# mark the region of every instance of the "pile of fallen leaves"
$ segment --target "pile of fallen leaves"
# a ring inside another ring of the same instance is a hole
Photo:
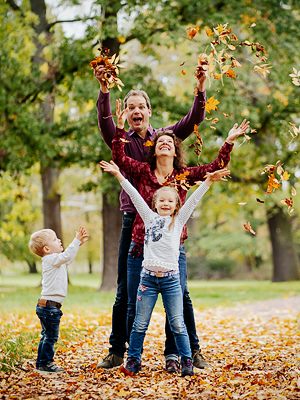
[[[111,370],[97,369],[96,365],[107,353],[110,328],[110,315],[98,315],[88,312],[75,315],[66,311],[61,323],[61,337],[57,346],[56,362],[67,370],[67,374],[52,376],[38,374],[34,368],[34,359],[28,360],[11,372],[1,372],[0,395],[3,400],[14,399],[64,399],[81,400],[88,399],[115,400],[128,399],[133,400],[152,399],[204,399],[289,400],[299,399],[299,367],[296,362],[298,341],[296,334],[297,328],[296,310],[292,307],[284,309],[267,307],[267,312],[262,312],[254,303],[252,311],[242,308],[230,309],[219,308],[201,312],[196,310],[196,319],[201,340],[203,354],[210,363],[210,367],[204,370],[195,370],[196,374],[192,377],[185,378],[165,372],[163,352],[164,346],[164,315],[155,311],[144,346],[142,371],[136,377],[126,377],[116,368]],[[18,330],[18,318],[10,318],[2,314],[1,318],[1,331],[10,329],[14,338]],[[22,330],[39,330],[39,324],[35,315],[20,316]]]

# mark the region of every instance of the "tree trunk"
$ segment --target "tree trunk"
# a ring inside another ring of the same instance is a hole
[[[62,238],[61,210],[60,202],[61,196],[57,191],[57,184],[59,175],[59,171],[57,169],[50,167],[41,167],[42,189],[43,203],[43,207],[44,227],[51,229],[55,231],[58,238]]]
[[[108,200],[106,195],[103,195],[103,209],[102,213],[103,217],[104,257],[102,278],[102,282],[100,290],[112,290],[116,286],[117,276],[118,245],[121,226],[121,214],[119,210],[113,205],[109,204]]]
[[[267,211],[267,219],[272,248],[273,268],[273,274],[272,281],[277,282],[283,281],[298,280],[299,278],[299,260],[294,245],[290,219],[288,217],[280,207],[276,206]]]
[[[51,167],[52,161],[41,155],[41,171],[43,206],[44,227],[52,229],[56,232],[57,237],[62,238],[61,211],[60,202],[61,196],[58,192],[58,186],[59,170],[52,166]],[[39,17],[39,23],[34,25],[37,35],[45,34],[47,44],[51,43],[53,34],[49,32],[49,27],[46,14],[46,5],[45,0],[30,0],[31,10]],[[54,119],[55,97],[54,91],[46,95],[41,105],[41,113],[47,125],[52,126]],[[36,40],[36,51],[34,57],[34,63],[38,66],[45,62],[42,52],[45,44],[41,44],[39,40]],[[55,74],[52,65],[48,61],[49,73],[48,79],[55,79]]]
[[[28,259],[25,259],[26,262],[29,268],[29,272],[30,274],[34,274],[38,273],[37,269],[36,262]]]
[[[108,203],[107,195],[103,194],[103,207],[102,211],[103,219],[103,262],[102,281],[100,290],[111,290],[116,287],[117,275],[118,253],[118,248],[121,225],[121,214],[119,210],[119,206],[113,205]],[[109,20],[111,25],[114,25],[115,32],[118,32],[117,21],[117,14],[121,6],[120,2],[113,0],[106,10],[103,6],[102,14],[105,19]],[[106,37],[101,44],[102,48],[108,48],[110,51],[110,55],[117,54],[119,53],[120,43],[116,37]]]

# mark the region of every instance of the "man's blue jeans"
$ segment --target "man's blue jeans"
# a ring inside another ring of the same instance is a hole
[[[42,329],[41,332],[41,337],[38,348],[38,354],[36,362],[36,368],[44,366],[50,362],[53,362],[54,354],[54,346],[58,339],[59,334],[59,330],[60,320],[63,314],[61,310],[55,307],[44,307],[36,306],[36,313],[40,320]]]
[[[142,272],[137,294],[136,311],[136,315],[131,332],[129,345],[128,356],[136,359],[140,361],[145,335],[150,322],[151,315],[159,294],[161,292],[164,306],[170,326],[172,332],[174,336],[180,357],[191,357],[191,352],[189,339],[183,317],[183,302],[179,274],[163,277],[155,277]]]
[[[123,358],[126,349],[127,335],[127,260],[131,239],[133,223],[136,215],[135,213],[123,213],[122,222],[122,229],[119,244],[118,266],[117,289],[115,300],[112,311],[112,329],[109,340],[110,346],[109,352]]]
[[[127,280],[128,298],[127,321],[127,327],[128,337],[130,335],[135,316],[136,308],[136,300],[137,292],[140,280],[140,276],[142,268],[143,255],[133,256],[130,251],[135,247],[135,243],[131,242],[127,263]],[[180,279],[180,283],[183,294],[183,304],[184,320],[187,330],[190,342],[192,352],[199,349],[199,341],[196,330],[193,308],[187,287],[186,281],[187,277],[186,265],[186,256],[183,244],[180,248],[179,265]],[[173,354],[178,354],[177,347],[167,319],[166,320],[166,325],[165,329],[166,333],[166,338],[164,355],[167,356]]]

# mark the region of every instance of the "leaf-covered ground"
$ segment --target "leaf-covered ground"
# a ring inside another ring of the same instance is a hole
[[[206,370],[196,370],[196,376],[183,378],[165,373],[163,356],[164,334],[163,330],[164,316],[158,312],[154,313],[145,344],[142,372],[134,378],[124,377],[118,368],[111,370],[96,370],[96,364],[106,354],[108,337],[110,330],[110,315],[101,315],[91,314],[87,311],[85,315],[64,315],[61,325],[61,337],[57,348],[56,361],[66,369],[67,373],[63,375],[50,376],[41,375],[34,370],[34,360],[27,360],[21,367],[11,372],[1,372],[0,399],[75,399],[114,399],[223,399],[294,400],[300,398],[299,361],[299,325],[297,328],[297,315],[300,310],[300,298],[294,298],[267,301],[234,308],[218,308],[196,313],[203,353],[212,366]],[[2,333],[17,337],[19,332],[38,330],[38,322],[31,316],[0,317]]]

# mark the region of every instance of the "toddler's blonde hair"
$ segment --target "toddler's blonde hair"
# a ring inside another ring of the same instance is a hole
[[[49,239],[54,232],[52,229],[43,229],[33,233],[30,238],[29,244],[28,245],[30,250],[35,254],[41,257],[45,256],[44,255],[44,246],[47,245]]]

